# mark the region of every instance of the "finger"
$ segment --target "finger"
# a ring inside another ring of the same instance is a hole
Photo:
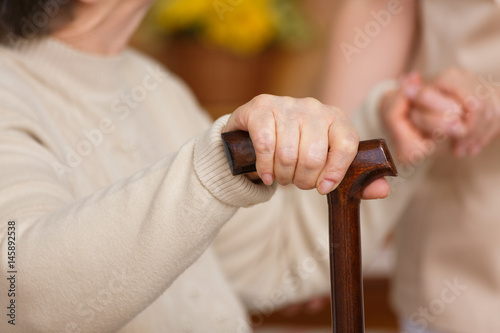
[[[460,118],[453,119],[449,119],[445,117],[440,113],[428,112],[427,110],[423,110],[419,108],[413,108],[410,114],[410,120],[420,131],[429,136],[437,130],[445,135],[456,139],[461,138],[467,133],[467,129],[463,123]]]
[[[274,158],[276,142],[276,121],[274,117],[274,113],[270,109],[270,105],[276,104],[277,98],[269,95],[261,95],[254,98],[253,100],[236,110],[230,118],[226,127],[227,131],[236,130],[244,130],[248,131],[254,147],[256,158],[256,167],[258,175],[266,185],[271,185],[274,180]]]
[[[465,119],[465,126],[471,129],[467,136],[458,141],[454,146],[454,154],[458,157],[462,157],[467,154],[473,156],[478,154],[482,149],[494,136],[496,131],[497,123],[494,110],[490,107],[483,109],[482,111],[470,116]]]
[[[363,190],[362,195],[362,199],[380,199],[384,198],[388,196],[390,192],[390,188],[389,184],[385,178],[381,178],[376,180],[369,185]]]
[[[486,136],[491,125],[488,119],[488,111],[485,103],[476,96],[477,92],[477,86],[478,82],[476,78],[469,73],[459,70],[453,69],[444,73],[434,84],[436,88],[448,94],[460,102],[465,110],[464,123],[468,130],[467,136],[454,143],[453,148],[453,152],[457,157],[461,157],[467,154],[476,154],[481,148],[481,143]]]
[[[411,96],[406,91],[408,99],[410,98],[414,107],[431,114],[442,117],[443,121],[443,124],[448,124],[460,121],[465,114],[464,110],[461,104],[438,90],[429,86],[427,86],[420,89],[415,95]]]
[[[462,144],[463,146],[462,150],[466,152],[469,156],[474,156],[480,153],[484,147],[486,147],[488,144],[495,136],[498,131],[498,121],[495,116],[495,111],[491,108],[489,108],[484,111],[485,114],[483,116],[479,117],[477,125],[479,130],[474,131],[470,136],[466,138]]]
[[[276,181],[280,184],[285,186],[293,182],[294,175],[298,159],[299,154],[300,132],[297,124],[290,122],[281,122],[278,118],[277,123],[277,137],[276,150],[274,164],[274,174]]]
[[[464,109],[464,113],[463,117],[471,136],[478,131],[483,131],[479,126],[482,115],[485,109],[485,103],[478,98],[474,93],[475,89],[474,83],[477,82],[474,77],[456,70],[450,70],[437,80],[435,81],[434,85],[437,89],[455,99]]]
[[[346,118],[341,118],[335,120],[330,126],[328,133],[329,141],[329,150],[325,167],[322,171],[316,186],[320,194],[327,194],[335,189],[342,180],[348,168],[354,159],[358,150],[359,142],[359,135]]]
[[[300,140],[299,157],[293,181],[296,186],[300,189],[308,190],[315,188],[318,180],[318,178],[325,166],[328,152],[328,128],[320,121],[312,122],[302,129]]]
[[[433,88],[425,87],[416,94],[413,99],[413,103],[416,107],[411,111],[410,118],[413,124],[421,131],[431,137],[436,130],[455,140],[459,140],[470,134],[468,128],[464,122],[464,110],[462,106],[450,97]]]
[[[444,128],[443,124],[442,117],[436,115],[431,113],[427,113],[418,108],[413,108],[410,114],[410,119],[414,126],[416,126],[423,134],[428,135],[432,133],[434,129],[439,128]],[[449,133],[445,131],[446,134],[450,134]]]
[[[257,125],[253,128],[249,128],[250,137],[251,137],[255,151],[256,159],[256,166],[257,172],[265,185],[271,185],[274,180],[274,157],[276,141],[276,135],[274,119],[267,117],[261,121],[261,125]]]
[[[481,100],[474,95],[475,86],[474,88],[475,77],[466,77],[466,75],[455,70],[451,70],[438,79],[433,83],[434,87],[440,91],[448,95],[459,103],[469,112],[476,112],[483,108],[483,104]]]
[[[422,147],[424,146],[425,138],[423,134],[413,123],[410,119],[410,104],[408,98],[404,97],[404,92],[401,91],[397,93],[389,114],[384,115],[385,126],[388,128],[396,147],[397,159],[400,163],[405,164],[411,163],[416,152],[422,152]]]

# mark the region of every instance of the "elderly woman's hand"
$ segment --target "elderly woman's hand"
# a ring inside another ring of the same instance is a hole
[[[337,187],[343,178],[348,168],[356,155],[359,142],[358,134],[343,112],[337,108],[325,105],[312,98],[300,99],[267,95],[260,95],[236,110],[230,117],[226,127],[225,131],[242,130],[248,131],[253,142],[256,153],[257,161],[256,165],[259,176],[266,185],[271,185],[275,179],[281,185],[295,184],[298,188],[307,190],[316,188],[320,194],[327,194]],[[384,179],[373,183],[364,193],[365,198],[378,198],[387,196],[389,188]]]
[[[500,134],[500,84],[497,82],[493,82],[491,77],[486,79],[462,69],[450,68],[439,75],[431,84],[438,90],[456,101],[464,111],[462,117],[466,132],[463,137],[457,140],[454,145],[454,151],[457,156],[462,156],[466,154],[473,155],[478,153],[496,137]]]
[[[451,97],[445,94],[432,85],[425,84],[418,73],[414,72],[401,78],[399,90],[388,92],[381,103],[381,112],[382,118],[392,137],[396,146],[398,160],[407,164],[417,162],[423,157],[429,157],[436,152],[441,143],[447,142],[453,144],[464,137],[466,130],[463,120],[463,107]]]

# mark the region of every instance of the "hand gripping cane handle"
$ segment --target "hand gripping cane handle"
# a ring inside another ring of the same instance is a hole
[[[340,185],[328,195],[329,213],[330,259],[332,300],[333,333],[364,333],[363,289],[362,284],[361,260],[360,225],[359,210],[362,190],[377,178],[397,175],[397,171],[384,139],[378,139],[360,142],[358,152]],[[235,131],[221,134],[231,169],[234,175],[252,172],[256,171],[255,163],[256,159],[252,143],[248,133],[243,131]]]

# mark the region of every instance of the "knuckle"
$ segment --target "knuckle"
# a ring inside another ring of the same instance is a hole
[[[273,95],[267,94],[260,94],[253,98],[253,100],[259,102],[264,101],[268,101],[273,99],[274,97]]]
[[[292,183],[292,178],[287,176],[283,174],[276,174],[275,177],[275,179],[278,183],[279,184],[283,186],[286,186]]]
[[[291,147],[280,147],[276,152],[276,156],[277,162],[286,167],[291,167],[296,165],[298,157],[298,153],[297,150]]]
[[[288,120],[288,121],[301,119],[302,116],[304,112],[303,108],[298,108],[294,98],[288,97],[283,97],[280,104],[280,107],[277,108],[277,117],[278,117],[283,120]]]
[[[307,170],[313,170],[322,169],[324,166],[326,159],[326,158],[317,154],[307,154],[307,155],[301,163],[301,167],[302,167]]]
[[[275,140],[275,136],[273,132],[269,130],[262,130],[258,132],[260,133],[255,134],[253,140],[252,138],[254,148],[257,153],[264,154],[270,154],[274,152]]]
[[[347,121],[348,119],[348,117],[345,111],[335,106],[328,106],[329,112],[335,115],[336,115],[337,118],[343,119]]]
[[[301,100],[304,105],[309,108],[310,108],[310,111],[314,111],[315,109],[320,107],[324,105],[318,100],[314,98],[310,97],[306,97]]]
[[[267,94],[260,94],[252,99],[251,102],[252,105],[258,108],[268,107],[275,99],[277,97]]]
[[[309,190],[314,189],[316,185],[315,182],[310,181],[303,179],[295,179],[294,181],[294,185],[301,190]]]
[[[334,106],[326,106],[325,105],[323,114],[324,120],[325,122],[330,123],[340,122],[345,123],[349,123],[348,117],[347,116],[344,111]]]
[[[359,144],[359,138],[358,136],[353,134],[354,135],[347,135],[340,140],[337,144],[337,148],[344,154],[349,155],[353,155],[357,153]]]
[[[307,170],[313,170],[322,169],[325,165],[327,158],[328,149],[325,145],[321,144],[310,146],[303,158],[299,162],[301,167]]]
[[[339,183],[340,183],[346,170],[344,170],[338,167],[331,167],[325,171],[324,178],[325,179],[331,180],[338,184]]]
[[[348,152],[357,152],[359,144],[359,133],[353,128],[352,128],[340,139],[339,143],[339,147],[344,150]]]

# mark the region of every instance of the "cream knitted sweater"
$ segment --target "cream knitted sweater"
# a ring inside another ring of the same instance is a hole
[[[183,84],[156,63],[130,50],[116,57],[107,58],[78,52],[52,39],[0,48],[0,267],[0,304],[3,310],[0,332],[33,332],[250,332],[246,310],[253,310],[262,318],[285,304],[328,292],[329,284],[326,199],[313,191],[299,191],[292,187],[279,188],[271,201],[246,209],[239,209],[269,200],[277,188],[253,184],[244,177],[232,177],[219,137],[228,117],[221,118],[212,125]],[[390,226],[367,201],[364,212],[364,254],[373,252]],[[371,137],[382,135],[376,116],[365,117],[376,103],[379,92],[388,88],[383,86],[367,101],[367,107],[359,113],[362,132]],[[395,201],[406,200],[401,191]]]
[[[241,208],[269,200],[277,188],[253,184],[244,177],[232,177],[219,138],[228,117],[221,118],[212,126],[184,85],[154,62],[130,50],[112,59],[80,53],[52,39],[0,48],[0,260],[1,264],[0,301],[3,310],[0,332],[250,332],[245,309],[255,309],[263,317],[284,304],[329,291],[326,200],[315,193],[282,188],[270,203],[243,210],[219,233],[223,225]]]
[[[206,250],[224,223],[242,206],[249,206],[269,199],[275,189],[252,184],[243,177],[232,177],[225,163],[219,137],[226,120],[222,119],[203,134],[209,123],[184,87],[156,64],[130,51],[116,58],[102,58],[78,53],[52,40],[44,40],[14,49],[1,48],[0,107],[0,225],[2,237],[2,258],[1,301],[4,311],[13,299],[15,303],[15,327],[19,332],[100,332],[117,331],[130,321],[123,332],[179,332],[185,329],[216,332],[234,331],[237,317],[243,315],[242,307],[218,268],[214,253]],[[9,268],[7,261],[7,231],[15,231],[15,255]],[[6,270],[17,272],[13,281],[6,281]],[[0,331],[14,328],[5,320],[1,320]],[[192,319],[197,317],[206,319],[201,329]],[[15,295],[7,296],[9,284]]]

